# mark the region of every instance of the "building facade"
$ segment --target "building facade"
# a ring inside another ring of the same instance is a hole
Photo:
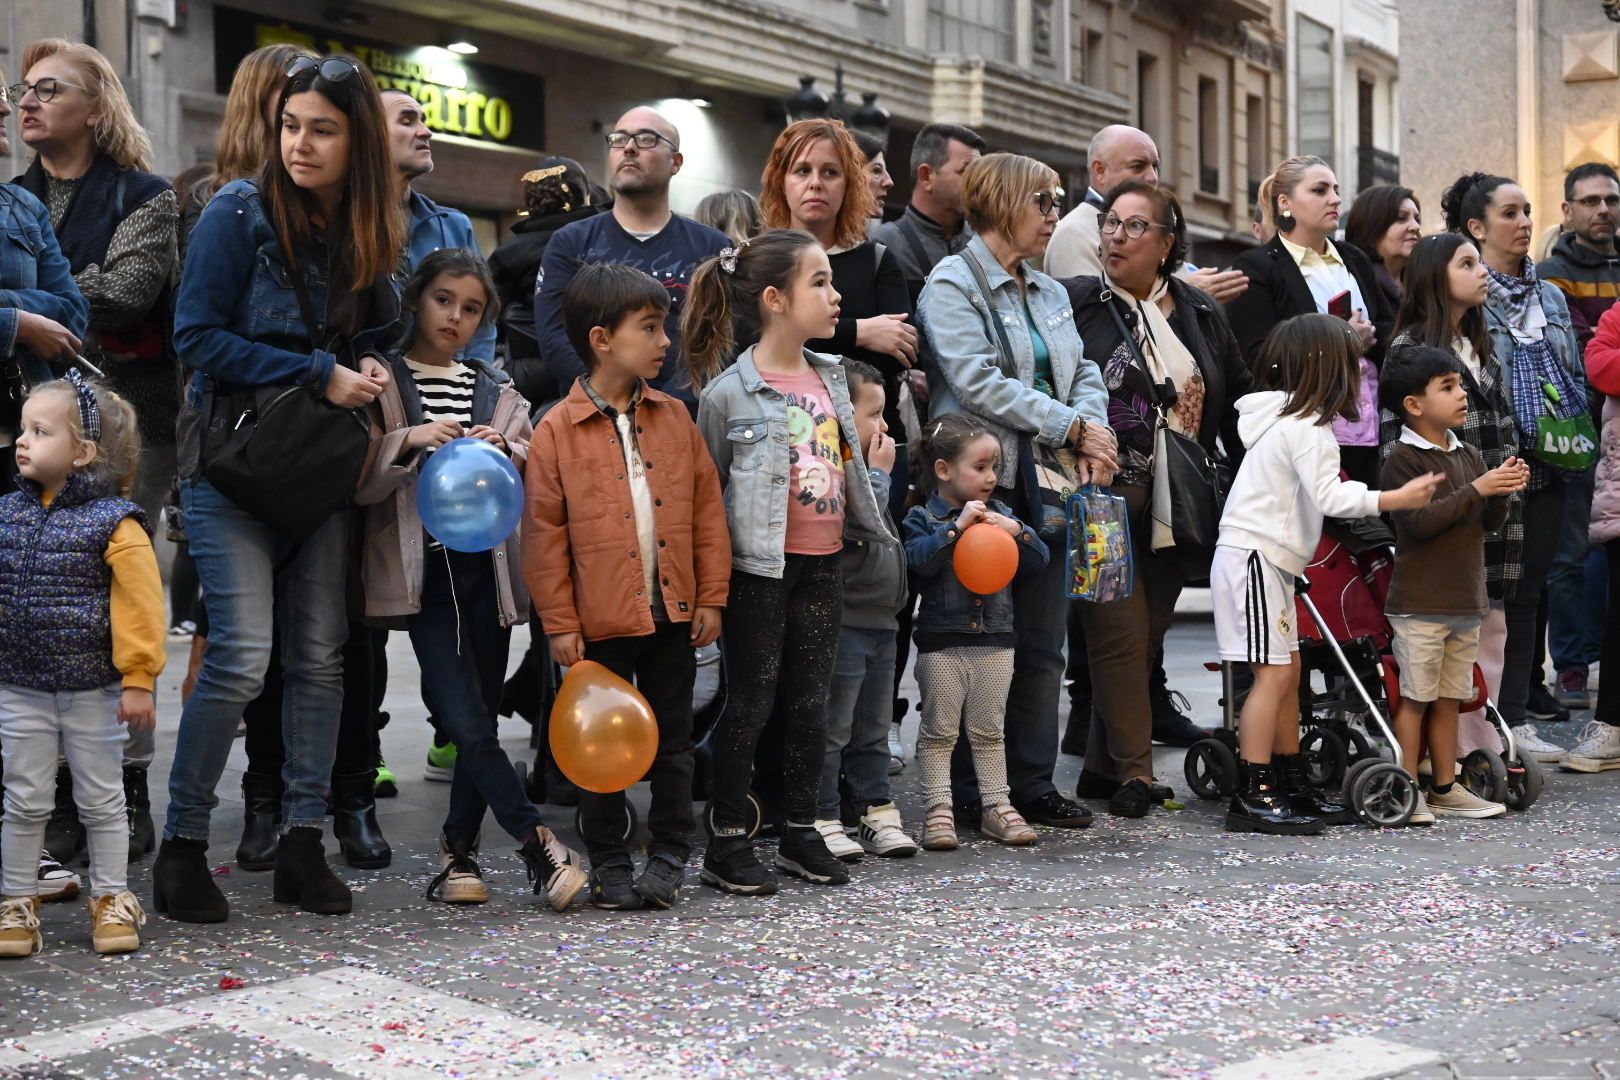
[[[828,93],[839,69],[851,104],[870,93],[890,115],[889,157],[897,182],[889,210],[902,208],[909,192],[905,166],[913,134],[928,121],[969,124],[996,146],[1036,156],[1058,168],[1072,193],[1084,193],[1086,143],[1102,125],[1138,123],[1155,135],[1165,160],[1165,178],[1183,192],[1196,241],[1225,248],[1247,240],[1248,190],[1283,152],[1287,137],[1286,52],[1272,0],[655,0],[518,0],[498,5],[445,4],[432,0],[105,0],[96,0],[92,40],[118,65],[158,149],[157,170],[170,175],[209,158],[232,70],[245,52],[273,41],[297,40],[321,52],[349,51],[369,64],[385,84],[410,89],[422,99],[435,135],[437,169],[418,188],[472,215],[488,247],[521,205],[520,177],[542,153],[567,153],[595,172],[605,165],[604,133],[631,104],[655,103],[681,128],[686,163],[671,192],[677,209],[688,209],[709,192],[737,187],[756,190],[767,149],[785,121],[784,101],[808,74]],[[0,63],[16,79],[21,43],[50,34],[91,37],[64,22],[59,0],[14,0],[7,6]],[[20,171],[24,152],[19,143],[11,165]]]
[[[1289,0],[1286,15],[1290,57],[1289,86],[1289,142],[1294,153],[1319,156],[1334,167],[1345,198],[1376,184],[1397,182],[1401,179],[1399,103],[1400,91],[1400,21],[1393,0]]]
[[[1407,146],[1402,173],[1432,212],[1426,225],[1439,226],[1438,205],[1443,189],[1465,172],[1480,171],[1516,178],[1528,193],[1539,232],[1559,223],[1563,173],[1576,165],[1597,160],[1620,168],[1620,26],[1607,20],[1601,0],[1478,0],[1461,19],[1441,4],[1410,5],[1401,22],[1402,49],[1410,55],[1456,58],[1466,69],[1466,82],[1456,80],[1457,64],[1438,63],[1410,70],[1403,84],[1401,119]]]

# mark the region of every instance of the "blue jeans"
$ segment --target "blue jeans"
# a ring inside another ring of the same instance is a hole
[[[209,644],[194,693],[182,713],[169,783],[170,799],[164,835],[206,841],[219,784],[243,710],[261,692],[270,660],[273,617],[279,610],[283,675],[282,730],[285,745],[283,827],[325,827],[328,790],[343,699],[341,654],[348,632],[345,591],[348,565],[348,513],[336,513],[303,543],[290,543],[231,501],[200,476],[181,487],[190,550],[197,566],[209,616]]]
[[[444,833],[447,839],[476,843],[486,811],[491,808],[500,826],[521,843],[541,824],[541,814],[529,799],[498,739],[497,714],[508,659],[509,629],[501,626],[492,556],[488,553],[461,553],[440,549],[426,552],[420,612],[408,619],[408,633],[421,670],[425,704],[457,751]]]
[[[1601,547],[1592,547],[1588,536],[1594,485],[1594,471],[1589,471],[1568,483],[1562,531],[1548,578],[1549,618],[1549,644],[1555,669],[1560,671],[1597,662],[1600,656],[1607,613],[1607,555]]]
[[[892,721],[896,652],[895,631],[862,629],[845,624],[841,628],[828,700],[827,739],[816,817],[821,820],[838,820],[840,815],[839,771],[848,779],[853,804],[861,810],[891,801],[888,773],[888,730]]]

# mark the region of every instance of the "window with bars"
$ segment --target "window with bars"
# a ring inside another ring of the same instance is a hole
[[[927,15],[928,48],[933,52],[1007,61],[1015,59],[1015,3],[1011,0],[928,0]]]

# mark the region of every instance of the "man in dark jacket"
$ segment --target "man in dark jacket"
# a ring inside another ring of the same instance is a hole
[[[1560,710],[1589,708],[1588,665],[1599,658],[1604,624],[1607,565],[1601,550],[1593,552],[1586,533],[1593,495],[1594,473],[1590,470],[1569,483],[1564,529],[1549,577],[1549,640],[1557,675],[1553,695]],[[1620,257],[1616,244],[1616,230],[1620,217],[1620,179],[1613,168],[1603,163],[1585,163],[1566,174],[1563,206],[1563,230],[1549,258],[1537,265],[1538,276],[1556,285],[1565,294],[1576,333],[1584,350],[1600,318],[1620,296]],[[1547,695],[1538,692],[1540,672],[1533,673],[1531,704]],[[1601,405],[1603,396],[1590,393],[1594,408]]]

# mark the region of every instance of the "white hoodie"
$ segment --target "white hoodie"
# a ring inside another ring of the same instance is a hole
[[[1280,416],[1289,396],[1280,390],[1248,394],[1236,402],[1239,418],[1238,431],[1247,451],[1227,499],[1221,522],[1218,544],[1257,551],[1273,565],[1296,576],[1301,575],[1318,548],[1324,516],[1351,519],[1377,515],[1379,493],[1358,482],[1340,480],[1340,453],[1331,426],[1316,424],[1316,417]]]

